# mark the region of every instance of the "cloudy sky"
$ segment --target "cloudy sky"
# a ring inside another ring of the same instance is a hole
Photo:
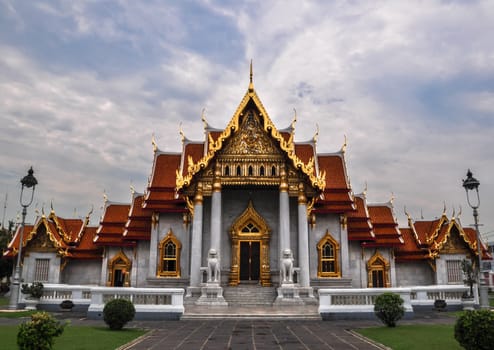
[[[449,215],[463,207],[462,220],[464,227],[474,222],[461,183],[469,167],[480,181],[482,234],[494,239],[494,8],[490,1],[181,1],[28,1],[0,0],[0,198],[5,220],[15,218],[19,210],[20,179],[32,164],[39,182],[33,206],[29,208],[28,221],[34,221],[34,208],[49,210],[51,201],[59,216],[84,216],[94,204],[93,225],[98,223],[104,190],[112,201],[129,202],[131,185],[143,193],[151,170],[153,154],[151,143],[153,132],[162,151],[180,151],[179,123],[189,139],[203,139],[203,129],[200,117],[203,107],[209,124],[223,129],[232,116],[248,86],[249,62],[253,59],[255,87],[272,120],[280,129],[290,124],[295,108],[298,116],[296,141],[311,139],[319,126],[318,151],[336,152],[348,137],[347,164],[354,193],[362,192],[367,184],[368,202],[386,202],[394,195],[395,212],[401,225],[406,225],[404,206],[413,217],[431,219],[441,215],[444,204]]]

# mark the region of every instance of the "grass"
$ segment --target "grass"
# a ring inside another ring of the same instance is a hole
[[[95,350],[104,350],[115,349],[146,333],[146,330],[134,329],[128,329],[124,328],[122,331],[112,331],[105,327],[70,326],[69,324],[65,329],[63,334],[59,337],[55,338],[54,350],[70,349],[73,350],[84,350],[88,349]],[[2,350],[18,350],[16,339],[18,326],[12,325],[0,326],[0,332],[1,346]]]
[[[0,311],[0,318],[17,318],[28,317],[32,315],[34,313],[38,311],[34,310],[20,310],[18,311]]]
[[[463,349],[454,338],[454,325],[406,325],[402,326],[398,325],[396,328],[384,327],[378,327],[355,330],[360,334],[395,350],[421,350],[425,349],[446,350],[461,350]]]

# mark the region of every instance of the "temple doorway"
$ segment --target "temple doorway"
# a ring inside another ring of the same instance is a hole
[[[236,219],[230,230],[232,249],[232,260],[229,281],[229,285],[236,286],[240,283],[259,283],[263,286],[271,286],[271,276],[269,260],[269,252],[270,230],[265,221],[254,208],[250,200],[248,205],[244,212]]]
[[[260,241],[240,241],[240,282],[249,281],[258,281],[260,276]]]

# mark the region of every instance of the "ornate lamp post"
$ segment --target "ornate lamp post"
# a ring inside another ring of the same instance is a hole
[[[478,217],[478,208],[480,204],[480,200],[478,188],[480,183],[477,179],[472,176],[473,175],[469,168],[467,174],[467,178],[463,180],[463,186],[465,189],[467,197],[467,201],[469,205],[473,210],[474,224],[476,232],[478,255],[478,262],[477,281],[479,292],[479,303],[481,308],[489,308],[488,297],[488,291],[487,287],[483,283],[483,278],[481,278],[482,255],[481,244],[481,239],[479,230]],[[474,192],[475,196],[471,201],[469,192]]]
[[[14,272],[14,279],[11,287],[11,291],[9,309],[17,309],[18,305],[21,277],[21,258],[22,254],[23,238],[25,223],[25,218],[27,213],[27,209],[32,203],[34,196],[35,187],[38,183],[36,179],[33,175],[34,172],[31,166],[28,172],[28,174],[21,179],[21,185],[20,203],[23,209],[22,212],[22,222],[20,232],[19,244],[19,248],[17,256],[17,260]],[[24,198],[24,188],[31,189],[31,195],[27,194],[26,198]]]

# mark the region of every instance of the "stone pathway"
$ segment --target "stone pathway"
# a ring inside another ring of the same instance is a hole
[[[228,320],[199,321],[191,320],[174,322],[170,321],[160,322],[160,328],[155,328],[147,335],[133,343],[121,348],[134,350],[155,349],[178,349],[183,350],[216,349],[230,349],[234,350],[251,349],[261,350],[268,349],[297,349],[372,350],[384,348],[356,335],[347,328],[357,324],[344,324],[333,321],[329,322],[318,321],[266,320]],[[367,321],[367,325],[377,325],[378,323]]]

